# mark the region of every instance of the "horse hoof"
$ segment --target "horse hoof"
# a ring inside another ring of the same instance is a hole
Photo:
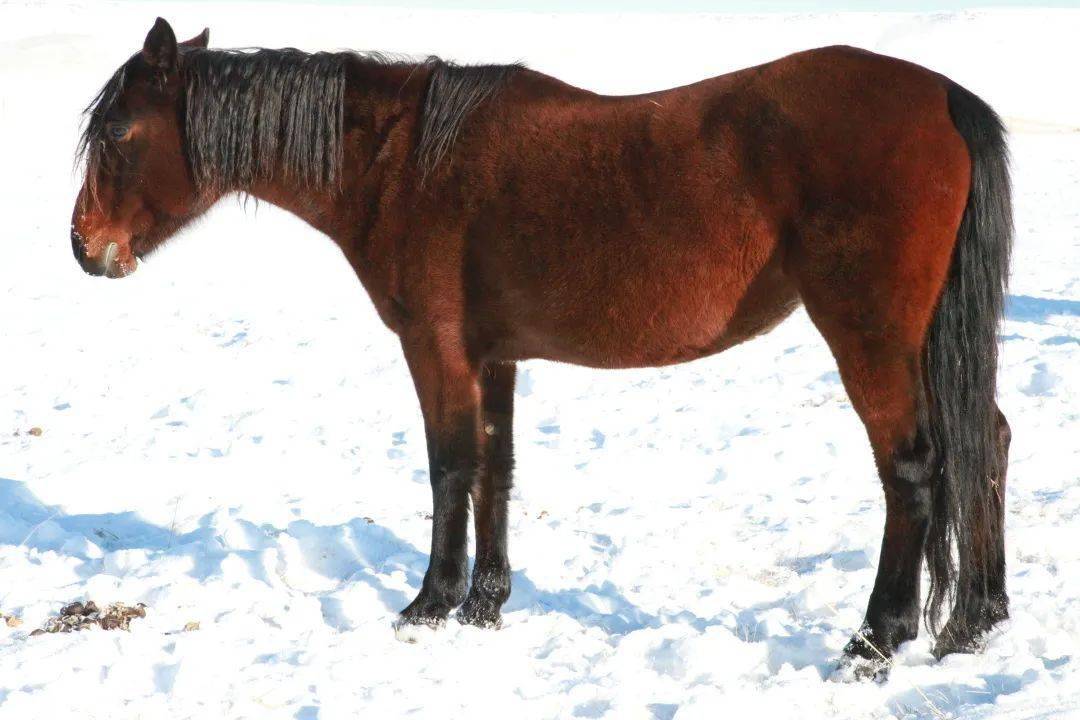
[[[432,601],[429,596],[422,592],[408,607],[403,610],[394,625],[395,636],[401,641],[411,643],[419,642],[421,638],[429,637],[436,631],[445,626],[450,609],[443,603]]]
[[[984,632],[975,637],[965,636],[943,632],[942,631],[934,645],[933,652],[935,659],[940,660],[951,654],[976,654],[982,652],[985,647]]]
[[[939,633],[932,651],[936,659],[940,660],[947,655],[956,653],[976,654],[984,651],[989,637],[997,625],[1008,618],[1007,603],[997,602],[968,615],[974,619],[965,619],[961,617],[951,617]]]
[[[393,627],[395,637],[398,641],[409,644],[423,643],[431,639],[446,623],[445,619],[435,618],[422,618],[403,615],[394,622]]]
[[[462,624],[487,629],[500,629],[502,625],[502,619],[499,607],[491,603],[469,597],[456,614],[456,619]]]
[[[837,667],[828,679],[833,682],[849,683],[864,682],[870,681],[879,684],[885,683],[888,679],[892,664],[882,658],[872,659],[854,655],[844,655],[838,663]]]

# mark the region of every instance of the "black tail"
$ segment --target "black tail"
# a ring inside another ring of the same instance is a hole
[[[942,607],[951,596],[953,605],[949,629],[971,639],[1007,614],[1004,593],[1004,555],[997,479],[1004,476],[998,452],[998,416],[995,398],[999,320],[1002,316],[1012,237],[1012,210],[1007,148],[1002,121],[985,102],[951,81],[948,87],[948,105],[954,125],[967,144],[971,159],[971,184],[954,251],[950,273],[929,332],[926,360],[931,401],[931,422],[936,446],[941,452],[942,468],[933,490],[933,514],[925,553],[931,582],[924,616],[932,633],[938,634]]]

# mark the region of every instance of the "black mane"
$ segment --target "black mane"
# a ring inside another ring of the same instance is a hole
[[[520,69],[521,65],[490,65],[460,66],[432,58],[433,67],[425,96],[418,143],[416,152],[422,180],[426,178],[449,153],[465,121],[474,109],[494,95],[512,71]]]
[[[377,54],[346,52],[309,54],[295,49],[213,50],[194,48],[184,49],[178,61],[185,88],[184,141],[196,183],[201,190],[247,189],[255,182],[270,179],[278,167],[288,179],[314,189],[338,189],[343,176],[343,113],[347,63],[351,58],[386,64],[397,62]],[[477,106],[490,99],[517,65],[460,66],[432,57],[422,64],[431,68],[423,104],[415,158],[423,180],[449,155],[466,119]],[[110,160],[105,132],[106,117],[123,92],[135,55],[115,73],[85,110],[86,118],[78,146],[78,156],[85,161],[92,192],[100,169]]]
[[[295,49],[246,51],[196,50],[183,54],[182,69],[186,87],[185,138],[188,155],[198,187],[224,190],[250,187],[253,182],[270,179],[279,161],[286,179],[314,188],[335,188],[341,182],[343,155],[343,109],[346,63],[351,53],[304,53]]]

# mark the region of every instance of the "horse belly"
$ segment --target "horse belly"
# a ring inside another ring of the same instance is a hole
[[[583,251],[575,261],[528,274],[510,296],[517,300],[493,353],[506,359],[539,358],[595,367],[614,368],[647,367],[683,362],[713,354],[768,330],[788,316],[798,303],[796,290],[782,270],[780,246],[771,233],[755,236],[740,232],[711,242],[692,239],[645,239],[606,245],[604,252]]]

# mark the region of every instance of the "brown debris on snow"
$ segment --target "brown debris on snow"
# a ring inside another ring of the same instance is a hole
[[[131,606],[119,602],[111,604],[102,612],[93,600],[85,602],[74,602],[63,607],[58,615],[48,619],[43,627],[32,632],[31,636],[49,633],[64,633],[94,628],[100,628],[106,630],[129,630],[131,620],[135,618],[144,618],[146,614],[145,605],[141,603]]]

